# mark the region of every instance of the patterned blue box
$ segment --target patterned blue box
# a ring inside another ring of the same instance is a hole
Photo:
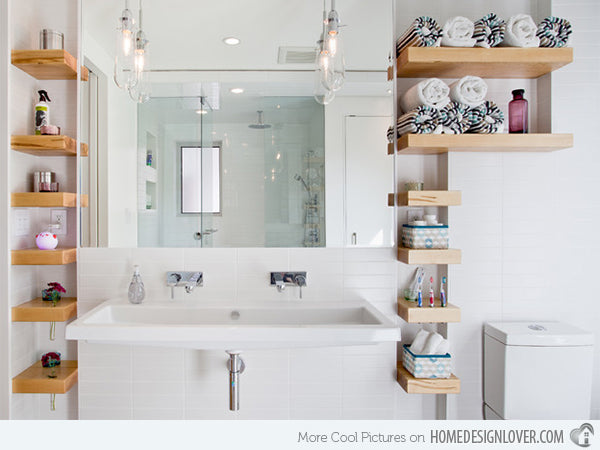
[[[402,245],[407,248],[424,249],[444,249],[449,248],[449,234],[447,225],[436,225],[426,226],[408,225],[404,224],[402,232]]]
[[[452,372],[451,367],[451,355],[448,353],[444,355],[417,355],[411,352],[408,345],[403,345],[403,366],[416,378],[449,378]]]

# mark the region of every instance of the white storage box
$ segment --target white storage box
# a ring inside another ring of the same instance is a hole
[[[444,355],[417,355],[411,352],[408,345],[403,345],[403,366],[416,378],[450,378],[452,372],[451,363],[451,356],[448,352]]]
[[[403,225],[402,238],[402,245],[407,248],[422,249],[444,249],[449,248],[449,240],[448,225],[442,225],[421,226],[415,225]]]

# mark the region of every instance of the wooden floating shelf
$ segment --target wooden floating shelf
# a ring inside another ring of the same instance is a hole
[[[43,301],[41,297],[11,308],[12,310],[12,322],[64,322],[76,316],[77,312],[77,298],[67,297],[62,298],[54,307],[52,301]]]
[[[26,193],[11,193],[11,206],[16,207],[77,207],[77,194],[64,192],[42,192],[38,193],[32,192]],[[81,207],[88,207],[88,195],[81,195]]]
[[[61,49],[48,49],[44,50],[12,50],[11,55],[11,63],[38,80],[73,80],[77,79],[77,59],[65,50]],[[89,74],[88,68],[81,66],[81,80],[88,82]]]
[[[387,69],[387,81],[392,81],[393,79],[393,66],[389,66]]]
[[[406,47],[397,58],[397,78],[420,78],[427,77],[450,78],[459,78],[467,75],[471,75],[488,78],[534,79],[565,66],[573,61],[573,48],[567,48],[460,48],[428,47]]]
[[[573,134],[510,134],[506,133],[490,134],[478,134],[474,133],[453,135],[445,134],[407,134],[398,138],[398,154],[418,154],[422,155],[455,152],[549,152],[573,147]]]
[[[76,141],[68,136],[62,135],[16,135],[11,137],[11,148],[17,151],[38,156],[77,156],[77,145]],[[80,144],[80,156],[88,156],[88,145],[84,143]]]
[[[58,248],[54,250],[27,249],[21,250],[12,250],[12,254],[11,261],[12,265],[64,265],[76,262],[77,256],[77,248]]]
[[[439,323],[460,322],[460,308],[452,304],[448,303],[446,307],[441,307],[439,299],[435,299],[435,307],[429,307],[429,299],[423,299],[423,307],[418,307],[416,303],[408,301],[403,298],[398,298],[397,307],[398,305],[398,315],[405,321],[409,323]]]
[[[402,247],[398,247],[398,260],[404,263],[413,265],[418,264],[422,265],[429,264],[461,264],[461,250],[457,249],[413,249]]]
[[[388,194],[388,206],[456,206],[461,205],[461,191],[407,191],[405,192],[400,192],[395,195],[392,193]]]
[[[397,381],[408,394],[456,394],[460,393],[460,379],[452,374],[449,379],[438,378],[432,379],[416,378],[405,369],[400,361],[397,365]]]
[[[68,392],[77,381],[78,373],[77,361],[67,360],[63,360],[60,365],[53,368],[43,368],[40,361],[36,363],[12,379],[12,393],[32,393],[41,394],[45,393],[54,394],[63,394]],[[49,378],[48,376],[54,368],[57,378]]]

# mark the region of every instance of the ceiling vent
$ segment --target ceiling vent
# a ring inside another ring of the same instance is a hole
[[[314,64],[316,59],[316,48],[312,47],[279,47],[278,58],[278,64]]]

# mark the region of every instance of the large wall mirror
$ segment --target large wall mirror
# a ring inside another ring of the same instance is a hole
[[[89,82],[81,82],[82,139],[89,143],[90,157],[81,158],[81,190],[90,196],[90,207],[82,210],[82,246],[97,247],[304,247],[391,246],[393,237],[393,210],[386,207],[386,192],[393,192],[393,161],[385,153],[387,128],[392,122],[392,83],[385,78],[392,41],[392,0],[338,0],[335,5],[344,26],[340,29],[346,66],[344,83],[331,102],[324,105],[314,100],[316,43],[322,31],[324,3],[320,0],[276,0],[215,2],[206,0],[105,0],[82,0],[82,55],[91,73]],[[126,5],[148,40],[148,58],[144,63],[144,83],[129,91],[118,86],[114,79],[115,55],[119,53],[117,27]],[[233,36],[241,42],[229,46],[224,40]]]

